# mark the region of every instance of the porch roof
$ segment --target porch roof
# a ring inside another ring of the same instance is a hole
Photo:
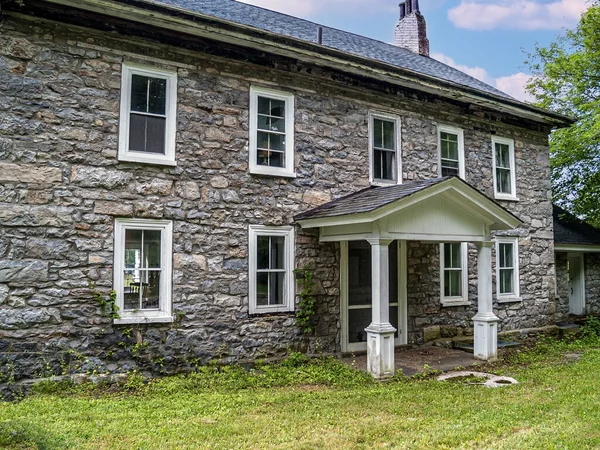
[[[563,209],[553,204],[554,236],[555,246],[557,250],[567,246],[600,246],[600,230],[579,219],[574,215]]]
[[[295,216],[295,221],[305,228],[339,225],[353,223],[360,223],[373,222],[405,208],[435,197],[440,197],[471,214],[479,217],[488,224],[491,229],[509,229],[517,227],[522,223],[518,217],[461,179],[453,176],[410,182],[398,185],[386,186],[373,186],[327,203]]]

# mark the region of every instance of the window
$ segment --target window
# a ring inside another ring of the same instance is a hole
[[[399,117],[381,114],[370,114],[370,148],[371,168],[370,181],[374,183],[379,183],[392,184],[401,183],[401,173],[399,151],[400,146],[399,131]]]
[[[496,283],[497,297],[499,301],[519,301],[519,274],[518,251],[518,238],[497,238],[496,245]]]
[[[438,142],[440,162],[439,161],[440,171],[439,175],[443,177],[448,176],[458,176],[464,179],[465,175],[464,146],[464,141],[463,130],[441,124],[438,128]]]
[[[497,137],[492,138],[494,169],[494,185],[495,197],[499,199],[516,199],[516,185],[514,153],[514,140]]]
[[[174,72],[134,65],[130,63],[122,63],[121,96],[119,139],[119,160],[166,165],[175,165],[175,146],[177,95],[177,76]]]
[[[442,243],[440,246],[440,262],[441,298],[442,304],[452,306],[468,304],[468,250],[467,243]]]
[[[250,144],[249,167],[251,173],[280,176],[294,177],[294,95],[260,88],[252,87],[250,91],[250,133],[249,140]]]
[[[117,219],[115,223],[114,269],[115,289],[117,293],[117,304],[119,311],[120,319],[115,319],[115,323],[166,322],[172,322],[171,304],[172,250],[172,225],[171,221],[134,219]]]
[[[251,225],[249,229],[249,257],[250,313],[261,313],[293,311],[294,307],[294,283],[292,273],[294,262],[294,233],[292,227],[270,227]]]

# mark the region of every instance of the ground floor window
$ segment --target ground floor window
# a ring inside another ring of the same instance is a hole
[[[500,300],[515,299],[519,298],[519,275],[518,252],[518,238],[497,238],[496,243],[496,284],[497,298]]]
[[[468,302],[468,250],[467,243],[451,242],[453,243],[444,243],[440,244],[440,280],[441,302],[446,305],[450,305]]]
[[[115,323],[134,323],[152,321],[167,322],[172,320],[171,304],[172,252],[172,221],[136,219],[116,219],[115,224],[114,267],[114,280],[120,319],[116,319]]]
[[[294,233],[292,227],[272,227],[252,225],[249,228],[249,274],[250,286],[249,305],[250,313],[263,313],[289,311],[294,311],[294,289],[293,278],[294,256]]]

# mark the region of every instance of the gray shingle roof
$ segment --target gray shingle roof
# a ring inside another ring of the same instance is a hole
[[[508,95],[462,72],[432,58],[423,56],[393,45],[344,31],[323,26],[323,45],[337,50],[393,65],[402,68],[491,94],[511,99]],[[306,20],[232,0],[155,0],[154,3],[173,6],[186,10],[245,25],[275,33],[311,42],[316,42],[317,36],[317,30],[320,25]]]
[[[558,206],[554,205],[553,209],[554,229],[554,240],[556,244],[592,245],[600,245],[600,230],[595,228]]]
[[[398,200],[409,196],[451,178],[452,177],[444,177],[421,181],[410,182],[399,185],[372,187],[366,188],[360,191],[332,201],[297,215],[294,218],[295,221],[362,213],[373,211],[381,207]]]

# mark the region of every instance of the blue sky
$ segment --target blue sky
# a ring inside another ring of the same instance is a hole
[[[524,62],[527,58],[525,52],[532,52],[537,42],[544,47],[563,33],[565,28],[573,28],[577,23],[581,14],[587,8],[587,0],[419,0],[420,9],[426,20],[431,56],[468,73],[522,100],[529,100],[523,89],[529,75]],[[392,42],[394,27],[398,20],[398,0],[243,0],[244,2],[275,10],[387,42]]]

